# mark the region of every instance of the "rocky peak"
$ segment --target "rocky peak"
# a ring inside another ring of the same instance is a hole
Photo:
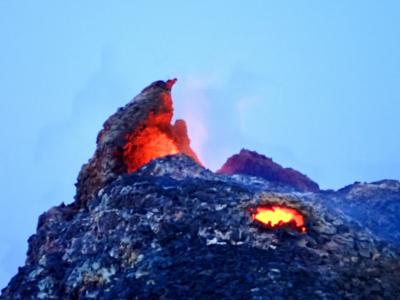
[[[291,168],[285,168],[274,162],[272,159],[253,151],[242,149],[238,154],[231,156],[217,172],[223,174],[242,174],[264,178],[265,180],[275,182],[282,183],[301,191],[319,192],[319,185],[305,175]]]
[[[103,186],[113,181],[120,175],[133,172],[153,159],[171,154],[183,153],[193,158],[197,163],[201,162],[190,146],[190,140],[188,136],[185,120],[178,120],[172,125],[173,105],[171,95],[171,90],[177,79],[165,81],[155,81],[147,87],[124,107],[118,109],[118,111],[106,120],[97,138],[97,146],[93,157],[81,169],[76,184],[77,190],[75,206],[84,207]]]

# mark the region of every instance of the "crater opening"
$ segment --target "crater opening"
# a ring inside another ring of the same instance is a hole
[[[252,219],[259,224],[266,228],[271,229],[275,229],[288,227],[297,231],[303,233],[307,232],[304,215],[299,211],[293,208],[278,204],[272,205],[261,205],[255,208],[252,212]]]

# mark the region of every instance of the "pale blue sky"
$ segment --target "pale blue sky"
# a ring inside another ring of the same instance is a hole
[[[96,135],[105,119],[152,81],[178,76],[179,81],[173,93],[177,117],[187,119],[194,147],[205,164],[215,171],[228,156],[244,147],[259,151],[285,166],[290,166],[307,174],[324,188],[338,188],[355,181],[371,181],[386,178],[400,179],[400,1],[390,1],[140,1],[22,1],[0,0],[0,176],[1,188],[0,211],[0,287],[4,286],[23,262],[27,248],[27,238],[34,233],[39,214],[60,202],[71,202],[74,194],[74,183],[80,167],[93,154]]]

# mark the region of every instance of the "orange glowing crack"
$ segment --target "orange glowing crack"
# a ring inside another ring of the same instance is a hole
[[[305,222],[302,214],[298,211],[292,208],[276,205],[272,205],[274,206],[257,207],[256,211],[252,215],[253,220],[256,220],[266,226],[270,228],[275,228],[282,227],[288,225],[296,229],[301,232],[306,232]]]
[[[177,146],[174,141],[158,128],[156,127],[148,127],[137,134],[135,134],[128,138],[128,142],[124,147],[124,160],[127,167],[127,171],[130,173],[135,171],[142,166],[154,159],[165,156],[179,153]]]

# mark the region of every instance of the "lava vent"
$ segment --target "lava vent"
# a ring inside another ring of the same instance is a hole
[[[305,224],[305,218],[301,212],[293,208],[288,207],[281,205],[259,205],[252,213],[252,219],[264,227],[271,229],[275,229],[288,227],[303,233],[307,231]]]

